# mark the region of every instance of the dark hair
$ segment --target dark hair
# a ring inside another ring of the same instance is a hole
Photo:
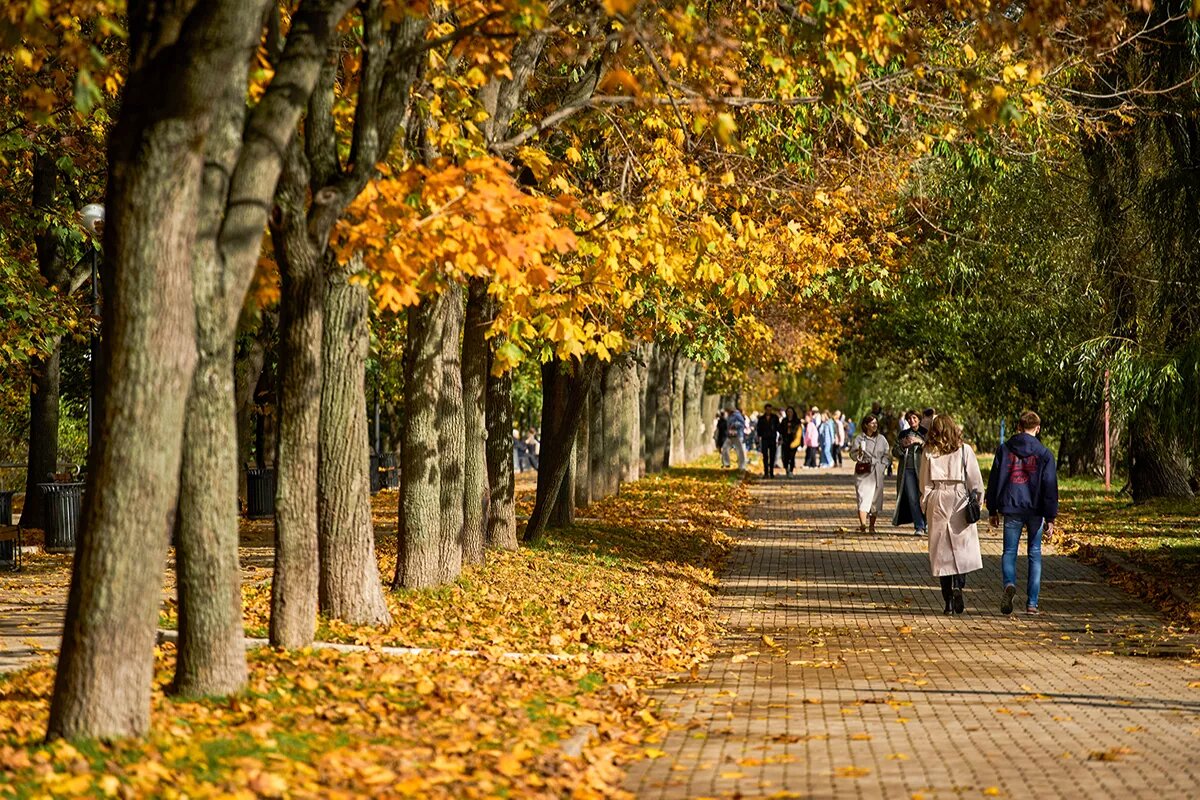
[[[867,413],[861,420],[860,426],[864,431],[872,421],[878,423],[878,419],[875,414],[871,413]]]
[[[794,406],[788,405],[785,411],[785,418],[790,412],[791,418],[796,418],[797,414]]]
[[[906,421],[909,417],[914,416],[921,418],[921,413],[914,409],[904,412],[904,418]]]
[[[925,451],[937,455],[943,455],[956,452],[962,447],[963,442],[961,429],[950,415],[943,414],[934,418],[929,431],[925,446]]]
[[[931,417],[935,416],[935,412],[934,408],[930,407],[924,410],[922,416],[927,417]]]
[[[1022,431],[1031,431],[1041,425],[1041,417],[1035,412],[1031,410],[1021,413],[1019,420],[1019,424]]]

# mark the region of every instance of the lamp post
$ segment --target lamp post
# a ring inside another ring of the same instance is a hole
[[[98,319],[100,314],[100,301],[98,279],[98,242],[103,232],[105,209],[102,204],[92,203],[84,206],[79,213],[79,217],[85,231],[89,237],[91,248],[91,277],[92,313]],[[89,351],[90,384],[87,411],[87,430],[88,452],[90,456],[94,434],[94,407],[98,373],[97,364],[99,353],[99,334],[94,331],[91,337]]]

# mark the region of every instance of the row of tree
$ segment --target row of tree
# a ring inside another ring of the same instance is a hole
[[[635,475],[681,461],[702,446],[715,403],[703,385],[733,385],[746,370],[778,357],[795,369],[828,361],[865,323],[836,313],[845,297],[882,295],[915,238],[897,220],[898,190],[930,160],[933,146],[997,125],[1028,135],[1048,112],[1042,81],[1060,46],[1042,27],[1062,11],[1049,2],[1018,19],[993,16],[986,3],[830,6],[785,3],[477,0],[449,5],[388,0],[151,0],[117,10],[105,2],[20,0],[8,16],[14,141],[4,167],[21,184],[47,154],[80,200],[88,177],[104,184],[100,380],[84,522],[74,569],[49,727],[50,736],[126,736],[147,730],[160,572],[174,535],[181,623],[175,692],[235,693],[246,680],[237,543],[237,478],[248,440],[245,397],[264,348],[237,344],[277,308],[275,459],[278,484],[270,640],[288,648],[312,642],[319,613],[360,625],[387,620],[370,521],[365,375],[372,331],[386,358],[402,363],[398,587],[435,586],[519,538],[511,503],[512,369],[530,360],[540,367],[544,448],[535,507],[521,539],[536,544],[550,524]],[[61,250],[54,263],[71,265],[86,248],[53,199],[34,201],[27,228],[5,232],[6,253],[27,259],[41,236]],[[23,325],[19,342],[43,358],[86,322],[87,312],[63,302],[64,311]],[[1107,6],[1070,11],[1087,25],[1088,59],[1121,34]],[[40,290],[69,296],[53,275],[43,268]]]

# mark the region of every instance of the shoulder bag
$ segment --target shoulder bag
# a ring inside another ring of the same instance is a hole
[[[978,490],[967,489],[967,500],[965,508],[965,512],[968,523],[973,524],[978,522],[981,518],[981,504]],[[964,444],[959,452],[962,458],[963,476],[964,488],[967,484],[968,476],[966,454],[966,445]]]

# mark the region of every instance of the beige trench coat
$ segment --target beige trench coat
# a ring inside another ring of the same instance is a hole
[[[964,574],[983,568],[976,523],[967,523],[965,511],[968,490],[973,489],[983,495],[984,485],[976,456],[970,447],[963,445],[962,449],[950,454],[934,455],[926,449],[919,470],[920,503],[928,525],[930,563],[933,576]],[[964,456],[966,467],[964,478]]]

